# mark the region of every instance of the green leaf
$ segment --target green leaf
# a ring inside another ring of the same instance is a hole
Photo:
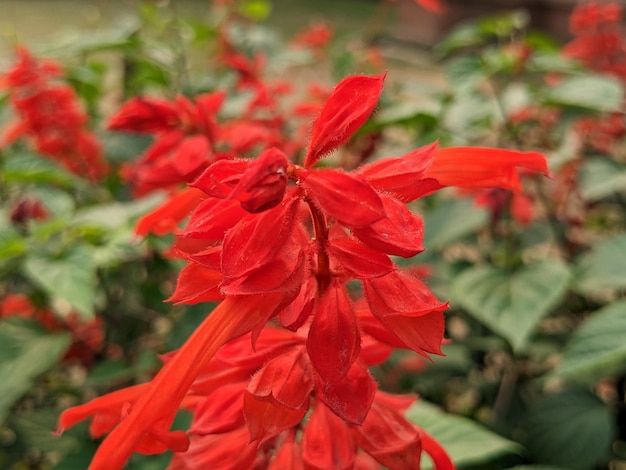
[[[566,78],[557,86],[547,92],[545,98],[549,104],[553,104],[603,112],[614,112],[619,111],[624,99],[624,90],[621,84],[617,79],[603,75],[584,75]]]
[[[605,159],[594,159],[585,161],[581,169],[579,189],[583,198],[587,201],[596,201],[611,195],[613,193],[626,191],[626,165],[607,158]]]
[[[566,291],[570,277],[569,268],[558,260],[545,260],[528,264],[513,272],[490,266],[472,267],[461,273],[452,283],[452,302],[457,302],[466,309],[471,315],[508,340],[516,351],[524,349],[533,331],[540,321],[561,299]]]
[[[270,1],[266,0],[244,0],[239,6],[239,12],[244,16],[254,21],[262,21],[266,19],[270,14],[272,5]]]
[[[26,242],[19,232],[13,227],[4,213],[0,213],[0,266],[3,266],[8,261],[21,256],[27,251]]]
[[[457,467],[482,464],[507,454],[520,453],[522,449],[518,444],[504,438],[469,419],[445,413],[434,405],[419,399],[407,412],[407,418],[421,427],[435,438],[445,449],[449,454]]]
[[[467,235],[475,232],[486,224],[488,220],[488,214],[486,210],[476,207],[470,199],[451,199],[440,204],[433,210],[424,215],[425,234],[424,235],[424,246],[429,250],[441,250],[453,242]]]
[[[30,183],[51,184],[67,188],[75,187],[79,179],[55,163],[40,156],[27,152],[19,152],[17,153],[8,153],[5,157],[3,172],[3,178],[7,184],[16,183]]]
[[[0,423],[6,418],[9,409],[17,400],[29,390],[32,385],[32,380],[55,365],[67,350],[71,340],[71,335],[64,333],[58,333],[52,334],[45,331],[38,325],[24,320],[11,319],[0,322],[0,378]]]
[[[522,440],[532,457],[532,461],[538,464],[552,465],[574,470],[586,470],[592,468],[610,447],[614,434],[613,416],[608,408],[596,397],[585,390],[569,390],[562,393],[547,396],[532,405],[526,412],[522,427]]]
[[[591,252],[584,255],[577,260],[576,267],[576,279],[574,287],[584,294],[598,294],[616,289],[620,289],[626,287],[626,264],[622,255],[626,252],[626,235],[622,234],[595,244]]]
[[[114,229],[130,224],[131,220],[138,218],[154,208],[165,200],[164,194],[156,193],[152,195],[130,202],[114,202],[106,204],[101,204],[83,209],[76,213],[72,223],[78,225],[91,225],[107,229]]]
[[[25,275],[43,289],[53,298],[59,298],[64,300],[77,310],[83,319],[87,320],[93,317],[95,290],[95,266],[93,258],[93,250],[84,245],[76,245],[66,250],[61,256],[55,258],[48,254],[36,253],[30,253],[25,260],[23,267]]]
[[[626,370],[626,300],[621,300],[599,310],[574,333],[565,348],[562,361],[552,375],[562,377],[578,379],[583,378],[593,381],[617,371]]]

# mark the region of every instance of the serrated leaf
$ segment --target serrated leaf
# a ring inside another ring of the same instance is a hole
[[[598,378],[626,368],[626,300],[622,300],[600,309],[575,332],[566,346],[562,361],[553,373],[554,376],[578,379],[585,378],[593,381]]]
[[[596,243],[591,252],[584,255],[577,260],[576,267],[576,279],[574,287],[581,292],[588,295],[595,294],[626,287],[626,264],[623,259],[623,253],[626,253],[626,235],[622,234]]]
[[[476,207],[470,199],[454,199],[444,202],[434,209],[423,216],[425,229],[424,240],[424,245],[427,250],[439,250],[444,248],[453,242],[471,233],[473,233],[486,224],[488,220],[488,215],[486,210]]]
[[[581,108],[594,111],[607,112],[618,112],[624,100],[624,90],[621,84],[617,79],[604,75],[585,75],[566,78],[557,86],[553,88],[547,93],[545,98],[548,103],[551,104]]]
[[[596,201],[611,195],[615,192],[626,192],[626,165],[621,163],[608,159],[594,159],[589,161],[585,161],[581,169],[579,189],[583,198],[587,201]]]
[[[24,274],[43,289],[53,298],[61,298],[73,306],[85,321],[93,317],[95,290],[95,264],[93,258],[93,250],[84,245],[75,245],[64,252],[61,256],[54,258],[50,255],[38,253],[29,253],[23,265]]]
[[[508,340],[515,350],[523,350],[539,321],[561,300],[566,291],[570,277],[569,268],[558,260],[545,260],[532,263],[512,272],[499,268],[487,266],[473,267],[464,271],[452,282],[452,303],[456,302],[468,310],[471,315]]]
[[[0,321],[0,378],[0,423],[4,420],[10,407],[25,393],[30,389],[34,378],[51,368],[65,353],[71,341],[70,335],[65,333],[58,333],[52,334],[45,331],[36,324],[26,321],[13,319]]]
[[[457,467],[476,465],[489,462],[503,455],[520,453],[522,449],[517,443],[506,439],[469,419],[443,412],[438,407],[423,400],[419,400],[407,412],[407,418],[421,427],[434,437],[444,448],[451,457]]]
[[[526,412],[522,427],[525,437],[523,441],[531,456],[532,460],[538,464],[553,465],[573,470],[584,470],[595,468],[595,464],[609,449],[614,433],[614,418],[607,406],[596,397],[585,390],[570,390],[562,393],[548,396],[535,403]]]

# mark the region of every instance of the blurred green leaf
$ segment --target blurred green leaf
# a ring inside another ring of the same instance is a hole
[[[62,187],[69,188],[76,186],[78,178],[65,170],[53,162],[40,156],[27,152],[20,151],[15,153],[8,153],[4,156],[3,178],[6,184],[20,183],[27,184],[32,183],[47,184],[51,184]]]
[[[446,64],[445,71],[446,77],[448,81],[454,89],[457,85],[466,87],[475,82],[483,81],[486,79],[485,74],[484,64],[481,58],[476,55],[471,55],[458,58],[451,60]]]
[[[92,319],[94,312],[95,282],[95,266],[93,258],[93,250],[85,245],[75,244],[57,257],[42,253],[29,253],[23,265],[24,274],[52,297],[63,299],[76,309],[84,320]]]
[[[38,325],[29,321],[14,319],[0,321],[0,378],[0,423],[5,419],[10,408],[32,385],[32,380],[49,369],[57,363],[69,347],[71,336],[66,333],[56,333],[52,334],[45,331]]]
[[[495,267],[487,266],[472,267],[464,271],[452,282],[452,302],[460,304],[473,316],[497,333],[507,339],[515,350],[524,349],[533,331],[541,320],[563,297],[566,292],[571,273],[567,266],[558,260],[544,260],[525,265],[514,272]]]
[[[75,216],[72,221],[72,224],[79,225],[91,225],[106,229],[115,229],[126,225],[130,225],[131,221],[143,215],[154,208],[165,200],[165,195],[161,193],[155,193],[149,196],[129,202],[115,202],[97,205],[82,209],[76,212]]]
[[[607,158],[601,159],[593,159],[585,160],[581,169],[579,189],[583,198],[587,201],[596,201],[617,192],[626,192],[626,165]]]
[[[22,236],[11,224],[6,214],[0,212],[0,266],[15,258],[17,258],[25,254],[27,247],[25,240]]]
[[[503,455],[520,453],[522,449],[517,443],[506,439],[469,419],[443,412],[438,407],[423,400],[419,400],[407,412],[407,418],[421,427],[434,437],[448,452],[457,467],[469,465],[476,465],[489,462]]]
[[[424,246],[429,250],[440,250],[463,237],[469,234],[474,233],[488,222],[488,215],[486,210],[476,207],[470,199],[450,199],[440,204],[433,210],[428,212],[423,216],[425,229],[424,240]]]
[[[577,260],[575,275],[576,274],[574,287],[581,292],[585,294],[597,294],[626,287],[626,266],[623,255],[626,251],[626,234],[621,234],[595,244],[590,252],[584,255]]]
[[[240,13],[244,16],[254,21],[262,21],[266,19],[269,15],[271,11],[272,5],[271,1],[265,0],[244,0],[240,2],[238,8]]]
[[[601,377],[626,369],[626,300],[621,300],[597,311],[574,332],[565,349],[562,361],[551,376],[553,376],[594,381]]]
[[[547,396],[531,405],[526,412],[522,427],[524,435],[522,440],[531,455],[532,461],[538,464],[552,465],[573,470],[587,470],[594,467],[597,462],[610,447],[614,433],[613,416],[605,404],[586,390],[569,390],[561,393]]]
[[[557,86],[547,91],[545,97],[545,101],[550,104],[575,107],[596,111],[607,112],[619,111],[624,99],[624,90],[621,84],[617,79],[604,75],[583,75],[566,78]]]

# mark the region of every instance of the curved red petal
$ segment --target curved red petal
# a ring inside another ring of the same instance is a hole
[[[304,166],[308,168],[314,165],[319,159],[337,148],[349,139],[367,120],[376,107],[382,90],[385,74],[377,76],[370,76],[360,75],[348,77],[338,84],[325,104],[314,124]]]
[[[337,170],[320,170],[308,172],[304,176],[303,185],[307,195],[323,212],[343,225],[350,227],[363,227],[380,220],[385,214],[382,200],[373,188],[361,177]]]
[[[334,281],[316,305],[313,314],[313,320],[307,339],[307,348],[310,359],[323,381],[336,382],[342,379],[348,372],[352,364],[357,357],[360,350],[360,334],[352,306],[344,287],[338,281]]]
[[[405,257],[411,257],[423,251],[423,238],[424,228],[422,220],[418,215],[412,213],[404,204],[389,196],[382,194],[380,196],[384,206],[386,216],[370,225],[351,229],[354,235],[360,240],[374,250],[393,255]]]

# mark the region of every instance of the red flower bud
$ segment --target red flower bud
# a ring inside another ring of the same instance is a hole
[[[259,158],[252,162],[243,174],[237,185],[229,196],[239,201],[245,210],[254,213],[261,212],[276,206],[282,201],[287,183],[287,167],[289,163],[284,153],[275,148],[270,148],[262,153]]]

